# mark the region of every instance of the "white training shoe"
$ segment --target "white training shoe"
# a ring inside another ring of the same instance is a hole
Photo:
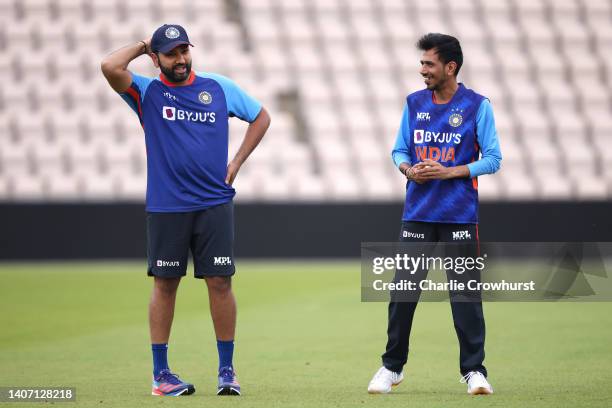
[[[403,378],[403,372],[397,373],[389,370],[383,366],[376,373],[373,377],[368,386],[368,393],[373,394],[385,394],[390,392],[392,387],[397,385],[402,382]]]
[[[486,378],[481,372],[477,371],[471,371],[461,378],[460,383],[467,383],[468,386],[467,393],[471,395],[484,395],[493,394],[493,388],[489,383]]]

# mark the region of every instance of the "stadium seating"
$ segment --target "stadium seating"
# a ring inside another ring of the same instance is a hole
[[[157,2],[152,0],[0,0],[0,73],[4,79],[0,94],[0,201],[142,201],[145,195],[146,157],[141,127],[128,106],[109,88],[98,68],[103,55],[125,44],[145,38],[157,26],[167,21],[185,25],[193,43],[194,68],[229,75],[267,107],[273,119],[271,130],[237,178],[238,201],[329,201],[400,200],[403,195],[403,178],[393,167],[390,156],[406,94],[422,88],[415,42],[423,32],[447,32],[461,39],[466,60],[459,79],[489,97],[493,105],[504,158],[501,173],[479,179],[482,200],[563,199],[609,199],[612,195],[612,1],[606,0],[293,0],[222,0]],[[237,149],[247,124],[232,119],[230,129],[230,154]],[[157,75],[152,63],[142,56],[131,64],[132,70],[147,75]]]

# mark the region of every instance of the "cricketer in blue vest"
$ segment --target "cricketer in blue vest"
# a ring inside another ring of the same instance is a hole
[[[456,256],[476,256],[478,249],[478,176],[494,173],[500,168],[501,154],[491,104],[488,99],[457,82],[457,77],[463,62],[461,46],[455,37],[431,32],[420,39],[416,46],[422,51],[420,72],[427,88],[408,95],[392,156],[394,163],[407,179],[405,200],[400,237],[401,242],[423,243],[423,248],[430,248],[427,243],[437,242],[454,243],[448,246],[457,251]],[[468,394],[490,394],[494,391],[487,379],[488,374],[484,364],[485,324],[480,293],[472,294],[471,301],[455,301],[451,293],[451,308],[460,347],[460,363],[461,381],[468,383]],[[414,314],[421,290],[407,300],[392,295],[388,313],[387,347],[382,357],[383,365],[374,376],[368,387],[369,393],[387,393],[403,379],[403,367],[407,363],[410,333]],[[447,270],[447,278],[456,280],[459,275]],[[424,280],[428,271],[422,270],[415,275]]]
[[[194,277],[205,279],[208,289],[210,309],[216,335],[219,360],[217,395],[240,395],[241,390],[233,366],[234,337],[236,321],[236,305],[231,286],[231,278],[235,271],[233,256],[233,198],[235,193],[232,184],[241,166],[263,137],[270,123],[270,117],[261,104],[236,85],[232,80],[217,74],[192,72],[191,43],[184,28],[175,24],[166,24],[156,29],[151,38],[124,47],[110,54],[102,61],[102,71],[109,83],[136,113],[144,131],[147,156],[147,191],[146,195],[148,275],[155,278],[149,309],[149,319],[153,365],[152,395],[180,396],[195,393],[194,385],[183,381],[168,365],[167,353],[176,295],[180,280],[186,273],[189,252],[193,254]],[[249,123],[243,142],[232,160],[228,164],[228,120],[232,116]],[[159,77],[151,78],[136,74],[127,69],[129,62],[142,55],[148,55],[160,72]]]

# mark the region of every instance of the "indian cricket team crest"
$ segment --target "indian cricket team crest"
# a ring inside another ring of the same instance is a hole
[[[206,105],[210,104],[212,101],[212,97],[210,93],[206,91],[203,91],[199,93],[198,98],[200,102]]]
[[[449,120],[449,124],[453,127],[458,127],[462,124],[463,120],[463,118],[461,114],[462,110],[457,109],[453,109],[453,113],[450,115]]]
[[[179,31],[177,28],[173,27],[170,27],[165,30],[165,36],[170,39],[174,39],[179,37],[180,35]]]

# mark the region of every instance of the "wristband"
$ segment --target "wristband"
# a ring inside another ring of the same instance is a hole
[[[147,54],[147,45],[145,41],[141,40],[139,41],[143,44],[144,48],[144,54]]]

